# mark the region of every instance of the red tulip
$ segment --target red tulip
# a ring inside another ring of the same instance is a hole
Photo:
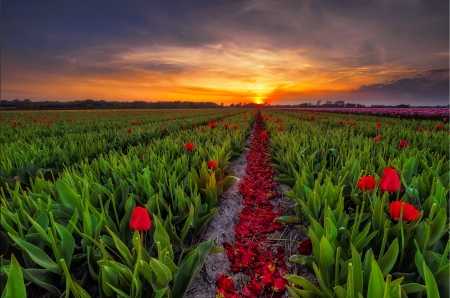
[[[257,295],[261,295],[262,294],[264,290],[260,282],[254,279],[252,279],[247,285],[250,290]]]
[[[209,160],[208,163],[207,162],[209,168],[217,168],[217,163],[212,160]]]
[[[275,123],[278,123],[280,120],[278,117],[275,121]]]
[[[229,294],[224,290],[219,288],[216,293],[215,296],[215,298],[226,298]]]
[[[146,209],[140,206],[137,206],[134,210],[131,217],[130,228],[140,231],[145,231],[149,229],[150,229],[151,225],[152,224],[148,213]]]
[[[228,129],[229,127],[228,123],[227,125],[226,123],[224,126],[225,129]]]
[[[408,146],[408,142],[406,140],[402,140],[400,141],[398,146],[401,148],[404,148]]]
[[[378,130],[381,126],[381,124],[380,123],[376,123],[376,127]]]
[[[402,207],[403,203],[404,205],[403,215],[402,220],[405,221],[411,221],[415,219],[419,215],[419,211],[412,205],[408,203],[406,203],[399,201],[395,201],[397,202],[392,202],[389,207],[390,211],[390,215],[393,219],[397,221],[400,219],[400,215]]]
[[[194,125],[193,128],[196,129],[197,129],[197,126]]]
[[[257,296],[249,289],[247,285],[244,285],[242,289],[242,297],[247,298],[257,298]]]
[[[125,131],[127,131],[127,133],[131,133],[133,131],[129,128]]]
[[[239,126],[235,125],[233,126],[234,130],[237,130],[239,128],[237,127]]]
[[[380,184],[380,189],[390,192],[394,192],[398,190],[400,187],[400,180],[398,174],[396,170],[392,168],[386,168],[383,173],[382,176]]]
[[[380,141],[381,137],[382,136],[378,135],[374,138],[374,141]]]
[[[132,121],[134,122],[131,122],[131,125],[136,125],[136,122]]]
[[[276,292],[282,292],[284,291],[287,284],[287,281],[282,277],[278,277],[276,278],[275,278],[273,287],[272,288],[273,291]]]
[[[339,122],[340,125],[343,125],[343,121],[341,119]]]
[[[308,238],[298,243],[298,249],[299,253],[304,254],[310,254],[312,249],[312,243],[310,238]]]
[[[368,175],[360,178],[357,183],[359,188],[364,191],[365,190],[371,190],[375,187],[376,183],[376,182],[372,176]]]
[[[442,129],[444,127],[440,124],[439,123],[436,127],[436,131],[438,131]]]
[[[219,276],[216,282],[217,285],[219,289],[223,289],[225,291],[229,293],[235,292],[236,290],[236,288],[233,280],[231,276],[223,274]]]
[[[280,131],[284,131],[284,126],[281,126],[277,129]]]
[[[260,134],[261,137],[265,137],[267,133],[267,131],[262,131]]]
[[[423,131],[424,130],[423,126],[420,126],[418,129],[418,131]]]
[[[201,131],[204,131],[206,129],[203,127],[202,126]]]
[[[187,151],[192,151],[194,149],[194,145],[190,142],[189,142],[185,144],[185,147]]]
[[[216,127],[217,126],[213,123],[211,123],[210,126],[211,129],[215,129]]]

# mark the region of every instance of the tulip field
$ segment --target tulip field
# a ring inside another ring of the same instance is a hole
[[[307,109],[205,109],[195,110],[7,111],[0,114],[0,274],[2,297],[171,297],[217,297],[221,298],[286,297],[350,298],[355,297],[448,297],[450,276],[449,207],[449,139],[448,109],[403,111]],[[190,289],[198,287],[197,278],[204,274],[204,267],[212,254],[220,256],[228,269],[214,273],[214,293],[201,296],[189,296]],[[199,240],[218,218],[233,226],[234,236]],[[227,191],[237,189],[242,207],[230,218],[222,218],[221,207],[228,202]],[[233,170],[234,159],[245,155],[245,175],[239,178]],[[298,238],[288,239],[284,236],[287,230],[294,231]],[[286,195],[290,203],[285,206],[275,202]],[[310,275],[302,275],[298,268],[305,268]],[[294,242],[294,251],[288,244]]]

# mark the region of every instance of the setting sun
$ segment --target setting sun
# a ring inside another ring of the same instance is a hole
[[[255,97],[257,98],[254,98],[253,102],[256,104],[260,105],[264,104],[264,100],[260,97]]]

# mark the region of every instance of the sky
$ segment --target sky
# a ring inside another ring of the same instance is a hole
[[[447,105],[449,101],[449,2],[445,0],[274,0],[224,1],[202,0],[176,1],[127,1],[105,0],[50,1],[2,0],[1,9],[1,98],[7,100],[28,98],[34,101],[56,100],[65,101],[90,99],[124,101],[211,101],[227,105],[234,103],[302,104],[341,100],[352,103],[377,104]]]

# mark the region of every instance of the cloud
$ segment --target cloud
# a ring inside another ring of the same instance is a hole
[[[90,92],[103,99],[134,96],[138,99],[155,98],[159,100],[200,96],[213,96],[216,89],[217,97],[250,101],[256,98],[266,98],[274,103],[330,96],[354,98],[365,95],[361,100],[369,100],[375,96],[387,96],[406,95],[399,100],[407,101],[418,94],[441,97],[445,88],[446,68],[448,64],[448,2],[437,0],[370,0],[364,1],[342,0],[338,4],[333,0],[278,1],[274,0],[216,1],[133,1],[124,6],[120,1],[82,1],[62,2],[25,0],[2,2],[1,69],[2,95],[15,98],[19,94],[28,94],[31,98],[36,89],[35,81],[39,79],[39,98],[58,99],[70,98],[62,88],[52,88],[57,83],[70,89],[71,96],[89,97]],[[116,93],[112,93],[109,86],[117,86]],[[194,90],[209,90],[201,94]]]
[[[412,76],[389,81],[382,83],[376,83],[367,85],[363,85],[352,91],[356,93],[366,93],[375,96],[391,97],[397,95],[406,95],[415,102],[418,100],[424,100],[433,99],[437,100],[442,104],[448,103],[449,93],[449,69],[433,69],[417,73]]]

